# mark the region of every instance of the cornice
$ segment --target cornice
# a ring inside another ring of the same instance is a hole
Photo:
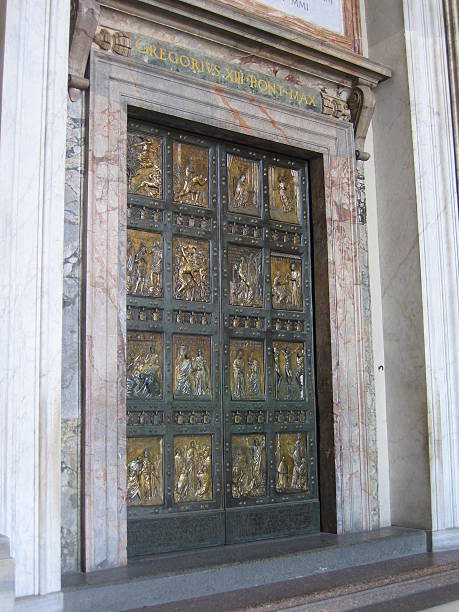
[[[101,6],[198,36],[210,41],[232,47],[249,54],[254,54],[261,58],[281,64],[293,66],[298,69],[350,87],[358,84],[373,88],[380,82],[391,77],[391,69],[383,65],[374,62],[358,54],[334,47],[311,36],[305,35],[267,19],[216,0],[101,0]]]

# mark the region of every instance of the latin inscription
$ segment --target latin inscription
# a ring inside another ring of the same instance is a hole
[[[172,47],[150,38],[133,34],[129,34],[131,41],[131,55],[142,60],[146,63],[163,66],[175,72],[190,74],[197,77],[244,91],[248,93],[270,98],[282,103],[320,113],[322,112],[322,98],[319,91],[309,88],[297,87],[287,82],[274,79],[260,73],[242,69],[237,65],[220,62],[210,58],[202,57],[192,54],[188,50],[177,47]]]

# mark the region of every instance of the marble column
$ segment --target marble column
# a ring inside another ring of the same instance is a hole
[[[430,483],[432,514],[432,545],[434,549],[459,546],[459,311],[458,307],[459,285],[459,235],[458,202],[455,161],[443,8],[442,0],[404,0],[405,35],[408,71],[419,236],[427,389],[428,428],[430,459]]]
[[[62,282],[63,219],[68,37],[70,2],[55,2],[51,0],[9,0],[2,4],[4,14],[2,35],[4,42],[1,109],[0,180],[2,187],[2,222],[0,226],[0,248],[3,267],[0,277],[0,344],[2,351],[0,370],[0,531],[9,538],[16,567],[16,597],[42,595],[59,592],[61,582],[60,545],[60,419],[61,404]],[[49,611],[60,606],[59,594],[54,597],[47,596]]]

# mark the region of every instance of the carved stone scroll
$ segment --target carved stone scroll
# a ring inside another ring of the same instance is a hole
[[[351,119],[354,125],[356,155],[357,159],[364,161],[368,160],[370,155],[363,150],[368,129],[373,115],[375,104],[375,96],[373,91],[369,86],[358,84],[352,91],[348,101],[351,114]]]
[[[99,0],[73,0],[71,13],[72,17],[70,46],[69,51],[68,75],[69,93],[71,101],[77,101],[81,95],[81,91],[89,88],[89,80],[84,77],[91,46],[98,23],[100,15],[100,5]]]

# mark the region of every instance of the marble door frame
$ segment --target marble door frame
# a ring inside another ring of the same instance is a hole
[[[319,424],[322,429],[318,464],[328,462],[328,479],[322,474],[321,499],[326,499],[333,517],[322,516],[324,528],[343,533],[365,531],[377,526],[374,516],[377,502],[376,447],[368,433],[374,425],[370,423],[365,383],[366,372],[359,239],[359,221],[357,211],[355,150],[352,124],[328,117],[249,97],[244,93],[120,57],[93,50],[91,56],[91,83],[89,117],[89,145],[86,232],[85,364],[84,368],[83,519],[83,563],[85,571],[126,564],[127,530],[125,455],[126,421],[125,378],[125,313],[126,187],[126,131],[128,106],[234,132],[242,137],[250,137],[308,152],[315,156],[312,162],[313,221],[317,226],[316,235],[316,310],[320,308],[317,324],[322,340],[318,344],[318,382]]]

